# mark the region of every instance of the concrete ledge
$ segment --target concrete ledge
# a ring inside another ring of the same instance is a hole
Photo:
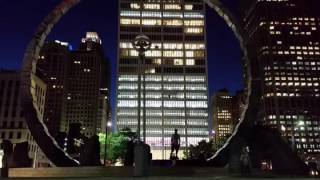
[[[50,178],[54,177],[58,178],[62,177],[66,178],[77,177],[132,177],[134,176],[132,167],[70,167],[66,168],[14,168],[9,170],[9,178],[26,178],[30,177],[35,178]],[[228,174],[226,169],[219,168],[201,167],[176,167],[172,168],[154,167],[150,168],[149,176],[156,176],[160,177],[169,176],[178,176],[185,177],[200,176],[204,177],[215,176],[222,176]]]

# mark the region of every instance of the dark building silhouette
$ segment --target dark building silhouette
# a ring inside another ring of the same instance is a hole
[[[41,52],[41,55],[38,61],[37,66],[37,74],[42,80],[46,82],[47,86],[45,106],[44,115],[44,120],[51,134],[55,137],[57,137],[60,130],[64,128],[65,124],[63,124],[62,117],[62,113],[65,106],[65,99],[67,92],[68,75],[71,64],[69,58],[70,60],[69,44],[62,42],[57,41],[46,43]]]
[[[262,91],[261,104],[259,115],[259,123],[278,128],[283,134],[300,153],[304,152],[309,154],[316,153],[320,153],[320,64],[320,13],[319,8],[320,2],[317,0],[278,0],[274,1],[260,0],[249,1],[243,0],[242,9],[245,30],[248,35],[249,39],[251,53],[256,57],[252,63],[253,70],[257,77],[261,79],[260,87]]]
[[[111,75],[106,73],[111,71],[107,69],[109,67],[104,56],[103,50],[99,36],[93,32],[88,32],[86,38],[82,39],[79,50],[71,52],[72,65],[70,69],[66,107],[66,111],[64,114],[64,121],[71,123],[82,123],[82,130],[85,135],[89,137],[95,135],[106,127],[101,127],[101,121],[106,121],[107,117],[99,117],[99,100],[102,95],[107,103],[107,107],[103,108],[106,112],[110,108],[109,103],[110,78],[108,79]]]
[[[44,80],[48,86],[46,97],[45,111],[44,118],[49,130],[55,137],[59,136],[59,142],[64,144],[63,137],[60,132],[68,132],[70,124],[81,124],[81,132],[88,137],[92,136],[106,129],[104,121],[107,121],[110,110],[110,92],[111,72],[109,63],[104,55],[102,43],[97,33],[93,32],[88,32],[82,40],[78,50],[72,51],[68,43],[58,41],[46,43],[42,50],[37,68],[38,76]]]

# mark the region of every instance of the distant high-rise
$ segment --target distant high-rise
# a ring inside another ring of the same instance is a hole
[[[140,34],[144,34],[151,38],[152,44],[151,50],[146,53],[145,63],[146,67],[144,71],[145,75],[146,105],[146,143],[150,145],[154,159],[168,159],[170,155],[171,136],[176,128],[181,136],[181,151],[192,144],[196,144],[202,140],[207,140],[209,135],[208,128],[208,96],[207,73],[206,35],[205,26],[205,5],[203,1],[189,0],[154,1],[148,0],[140,0],[134,1],[120,0],[119,3],[119,33],[118,78],[117,105],[117,125],[119,130],[127,127],[135,131],[137,130],[138,114],[138,81],[139,77],[138,52],[134,50],[131,43],[136,36]],[[141,108],[141,114],[143,114],[143,108]]]
[[[298,152],[311,154],[314,153],[320,153],[320,54],[320,15],[319,6],[320,4],[318,0],[276,0],[270,1],[262,0],[249,2],[244,0],[244,21],[245,29],[249,37],[249,42],[251,45],[251,52],[256,58],[252,63],[257,77],[261,79],[261,86],[262,91],[261,104],[259,115],[259,119],[261,123],[277,128],[282,131],[283,135],[294,145]]]
[[[215,136],[215,141],[220,142],[218,143],[223,143],[226,138],[230,136],[233,132],[235,127],[239,121],[242,110],[241,105],[243,93],[239,92],[236,96],[231,95],[227,89],[222,89],[213,96],[211,100],[212,102],[212,106],[213,112],[212,110],[213,126],[214,134],[211,135]]]

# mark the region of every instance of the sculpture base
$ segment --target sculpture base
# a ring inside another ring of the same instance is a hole
[[[134,152],[134,176],[139,177],[143,177],[148,175],[149,167],[149,154],[150,154],[148,146],[142,143],[143,142],[139,142],[135,145]]]
[[[0,168],[0,177],[3,178],[8,178],[8,174],[9,170],[8,168]]]

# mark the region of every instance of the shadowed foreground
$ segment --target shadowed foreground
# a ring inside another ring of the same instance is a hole
[[[30,168],[10,169],[9,176],[14,179],[18,179],[22,178],[26,180],[31,179],[50,179],[55,180],[66,179],[70,180],[77,179],[95,179],[99,180],[106,179],[137,179],[133,177],[133,168],[125,167],[76,167],[78,168],[72,167],[68,168],[42,168],[34,169]],[[252,171],[252,173],[244,175],[238,174],[230,174],[227,168],[198,167],[156,167],[152,167],[149,171],[149,178],[137,178],[140,179],[206,179],[246,179],[256,179],[275,178],[290,179],[288,178],[299,177],[297,176],[280,176],[265,172],[259,171]],[[296,178],[299,179],[304,179],[302,178]]]

